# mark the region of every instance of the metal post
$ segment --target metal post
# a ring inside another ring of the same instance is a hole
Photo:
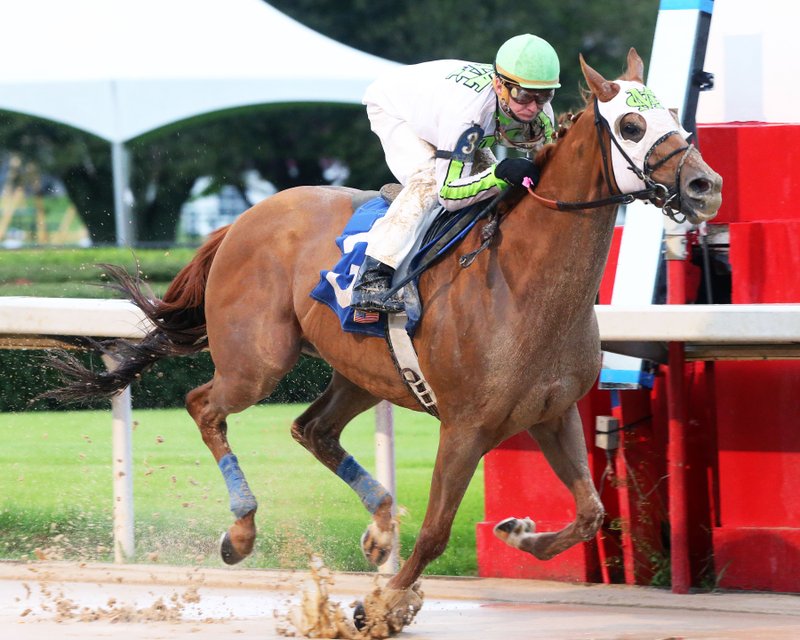
[[[396,487],[393,418],[393,406],[387,401],[381,401],[376,408],[376,431],[375,435],[376,455],[376,478],[393,497],[392,515],[393,519],[396,514]],[[379,567],[381,573],[396,573],[399,568],[399,530],[396,529],[392,547],[392,551],[386,562]]]
[[[669,511],[671,539],[671,571],[672,593],[687,594],[691,583],[691,574],[689,558],[687,490],[686,473],[686,436],[684,374],[685,353],[683,342],[669,342],[669,353],[668,404],[669,408],[668,435]]]
[[[126,387],[122,392],[112,398],[112,460],[113,482],[113,519],[114,563],[123,563],[126,559],[133,558],[135,551],[132,460],[132,415],[130,387]],[[111,371],[118,365],[110,356],[102,356],[107,368]]]
[[[136,232],[132,215],[132,209],[129,196],[130,186],[130,170],[129,153],[124,142],[114,141],[111,145],[114,200],[114,205],[116,240],[117,246],[131,246],[135,240]]]
[[[673,593],[687,594],[691,583],[691,572],[689,559],[687,487],[686,470],[686,410],[685,387],[685,351],[683,342],[670,342],[668,346],[668,365],[669,369],[667,394],[668,406],[668,472],[669,514],[671,538],[671,580]],[[685,235],[667,236],[667,304],[685,304],[686,298],[685,282],[686,254]],[[673,245],[668,244],[671,236]]]

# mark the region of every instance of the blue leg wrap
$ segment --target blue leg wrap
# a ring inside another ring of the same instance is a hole
[[[252,510],[256,509],[257,505],[256,499],[251,491],[242,471],[239,466],[237,457],[233,454],[229,453],[219,460],[218,464],[226,483],[230,498],[230,509],[237,518],[241,518]]]
[[[354,490],[359,497],[362,503],[370,513],[374,513],[380,505],[383,500],[390,495],[382,485],[374,479],[371,476],[365,469],[358,464],[352,456],[347,456],[340,464],[335,473]]]

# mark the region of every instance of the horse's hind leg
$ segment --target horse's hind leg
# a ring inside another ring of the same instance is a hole
[[[532,554],[540,560],[547,560],[580,542],[592,539],[601,525],[604,515],[604,509],[590,475],[583,429],[576,405],[573,405],[561,418],[533,427],[528,430],[537,442],[555,473],[572,494],[576,505],[576,516],[573,522],[558,532],[535,533],[535,524],[528,518],[521,519],[509,518],[497,524],[494,530],[496,535],[510,545]]]
[[[228,564],[238,563],[252,551],[256,535],[255,518],[257,503],[227,439],[227,416],[246,409],[271,393],[282,376],[291,369],[298,357],[298,351],[288,348],[283,351],[284,357],[265,360],[246,358],[246,352],[239,353],[232,366],[222,370],[218,365],[213,380],[191,391],[187,396],[186,407],[198,426],[203,440],[216,460],[225,480],[230,498],[230,508],[237,520],[223,536],[221,542],[222,559]]]
[[[331,382],[323,394],[291,425],[292,436],[324,465],[349,485],[358,495],[362,503],[373,516],[373,521],[361,539],[362,549],[368,561],[376,565],[383,564],[391,551],[394,537],[394,525],[391,514],[393,498],[384,487],[370,476],[340,444],[340,434],[352,418],[377,404],[379,399],[358,387],[335,371]]]

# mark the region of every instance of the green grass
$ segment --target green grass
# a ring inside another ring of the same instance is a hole
[[[52,558],[109,561],[112,557],[111,412],[0,413],[0,557],[11,559],[34,558],[37,548]],[[362,571],[371,569],[359,550],[359,538],[370,518],[352,491],[290,438],[290,421],[304,410],[302,405],[257,406],[229,419],[229,440],[260,503],[256,519],[260,534],[253,555],[242,564],[251,568],[306,568],[308,553],[317,551],[334,570]],[[218,566],[217,539],[232,521],[223,480],[190,417],[182,410],[142,410],[134,413],[133,458],[137,561]],[[401,557],[407,558],[423,519],[438,436],[438,422],[426,415],[395,408],[397,501],[401,508]],[[483,474],[480,466],[460,508],[447,552],[430,566],[427,573],[446,575],[476,575],[475,523],[483,519]],[[374,412],[356,418],[343,434],[343,445],[368,469],[374,469]]]
[[[0,296],[90,297],[95,298],[112,297],[112,292],[98,285],[104,281],[102,270],[94,266],[101,263],[108,263],[123,266],[131,273],[135,273],[138,260],[140,272],[157,294],[161,294],[177,272],[190,260],[196,251],[191,248],[151,249],[106,248],[78,248],[48,248],[0,250]]]

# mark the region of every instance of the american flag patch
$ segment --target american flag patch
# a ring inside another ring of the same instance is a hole
[[[375,311],[366,311],[358,309],[354,309],[353,318],[353,322],[361,324],[368,324],[378,322],[380,318],[379,312]]]

